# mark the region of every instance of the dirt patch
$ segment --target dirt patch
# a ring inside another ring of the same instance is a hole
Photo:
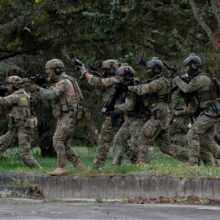
[[[0,188],[0,198],[21,198],[38,199],[44,199],[45,197],[43,191],[43,190],[39,185],[35,185],[27,187],[19,187],[3,185]]]
[[[182,204],[201,205],[220,205],[220,200],[205,199],[201,199],[197,196],[195,195],[191,195],[186,197],[180,196],[176,196],[172,198],[161,197],[157,198],[149,198],[137,197],[131,198],[131,197],[124,200],[123,202],[126,203],[131,204],[129,203],[138,204],[177,204]]]

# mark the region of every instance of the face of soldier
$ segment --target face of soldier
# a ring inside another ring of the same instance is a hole
[[[56,79],[55,74],[56,76],[54,68],[48,67],[46,65],[45,70],[45,71],[48,77],[47,80],[49,82],[55,82],[55,77]]]
[[[153,75],[153,69],[152,68],[148,68],[146,71],[146,74],[150,77],[154,76]]]
[[[13,88],[13,83],[9,82],[7,82],[7,89],[9,93],[12,93],[14,91]]]
[[[194,75],[195,71],[196,70],[193,71],[192,67],[191,69],[189,65],[187,65],[186,67],[185,65],[185,70],[188,75],[192,77]]]
[[[120,76],[118,77],[119,81],[125,81],[125,77],[124,76]]]
[[[101,72],[102,76],[104,76],[108,75],[107,72],[108,72],[108,68],[101,68]]]
[[[187,75],[189,71],[189,66],[188,65],[186,66],[185,67],[184,69],[186,73]]]

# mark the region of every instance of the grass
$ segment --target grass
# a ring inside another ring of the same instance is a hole
[[[109,153],[109,156],[105,166],[99,170],[92,170],[91,165],[97,151],[93,148],[81,147],[75,147],[74,150],[84,164],[85,164],[87,168],[84,172],[79,172],[75,171],[71,164],[67,161],[67,168],[69,175],[110,175],[118,173],[119,174],[127,174],[150,175],[167,175],[176,177],[183,176],[201,177],[202,176],[216,177],[220,177],[220,166],[203,166],[205,165],[190,167],[186,167],[182,166],[182,163],[176,160],[169,156],[162,153],[156,148],[150,152],[150,164],[139,164],[133,165],[125,158],[121,167],[111,165],[112,157],[112,152]],[[31,173],[46,174],[56,168],[56,158],[40,158],[40,148],[34,148],[33,150],[34,156],[41,165],[43,169],[42,170],[36,169],[31,169],[25,166],[22,161],[17,154],[16,148],[7,150],[3,155],[0,156],[0,172],[9,173]]]

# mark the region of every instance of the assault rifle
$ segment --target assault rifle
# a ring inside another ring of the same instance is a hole
[[[31,83],[34,83],[38,85],[38,86],[45,87],[47,83],[47,81],[46,77],[41,76],[38,74],[34,74],[36,75],[31,76],[29,79]]]
[[[109,99],[104,105],[101,111],[103,113],[108,113],[112,111],[114,111],[114,106],[116,102],[116,101],[122,93],[127,93],[128,89],[127,91],[128,86],[133,85],[134,85],[134,81],[119,81],[119,82],[114,84],[113,89],[113,91]]]
[[[72,64],[74,68],[78,71],[84,66],[92,75],[100,77],[103,76],[98,72],[96,67],[92,66],[85,65],[82,61],[78,59],[75,59],[71,61]]]
[[[163,62],[164,66],[165,66],[169,73],[169,75],[171,78],[175,78],[176,75],[177,77],[180,73],[180,71],[175,67],[177,66],[171,67],[167,64],[168,63]]]
[[[112,111],[114,111],[114,106],[116,102],[116,101],[119,97],[121,95],[124,93],[126,94],[128,91],[128,86],[138,85],[141,84],[145,84],[151,82],[151,80],[140,81],[136,80],[130,80],[128,81],[120,81],[113,86],[113,91],[109,99],[104,105],[101,111],[103,113],[108,113]]]

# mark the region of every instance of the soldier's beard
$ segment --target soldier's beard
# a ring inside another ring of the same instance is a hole
[[[56,82],[56,80],[55,76],[48,76],[47,81],[48,83],[52,83]]]
[[[7,88],[7,90],[9,94],[13,93],[14,89],[13,91],[13,88]]]

